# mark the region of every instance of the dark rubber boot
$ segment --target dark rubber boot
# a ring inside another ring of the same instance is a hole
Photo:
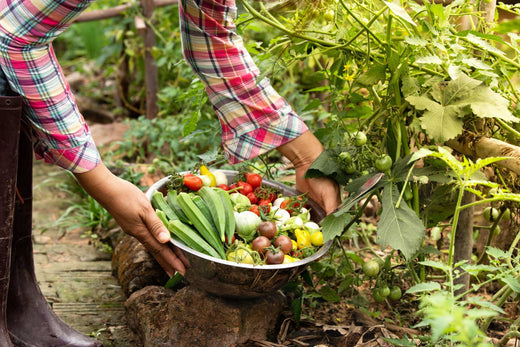
[[[2,205],[0,208],[0,347],[12,346],[7,329],[6,318],[7,302],[10,273],[12,229],[13,225],[13,216],[15,201],[15,192],[17,171],[18,149],[18,143],[20,124],[22,102],[20,96],[0,96],[0,117],[2,124],[0,135],[0,203]]]
[[[17,199],[15,207],[11,264],[11,278],[9,290],[7,313],[8,327],[11,339],[16,346],[39,346],[43,347],[60,346],[102,346],[102,344],[78,332],[61,321],[53,311],[43,295],[38,285],[34,270],[32,241],[31,237],[32,231],[32,162],[33,154],[32,143],[27,131],[22,130],[20,136],[18,170],[17,187],[22,199]]]

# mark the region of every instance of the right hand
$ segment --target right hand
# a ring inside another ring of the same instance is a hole
[[[170,277],[174,275],[176,271],[184,275],[189,262],[180,249],[170,244],[170,233],[158,217],[144,193],[131,183],[112,174],[104,165],[100,164],[94,169],[86,173],[76,174],[78,180],[85,190],[105,208],[114,218],[124,232],[136,238],[148,250]]]

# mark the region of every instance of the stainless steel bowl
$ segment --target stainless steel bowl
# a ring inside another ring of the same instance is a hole
[[[223,297],[234,298],[255,298],[276,291],[303,272],[307,265],[323,256],[330,248],[332,241],[327,242],[311,256],[292,263],[275,265],[258,265],[242,264],[225,260],[214,258],[189,248],[174,240],[170,240],[173,244],[182,250],[190,262],[191,268],[186,271],[185,279],[188,283],[206,291],[211,294]],[[300,194],[295,190],[275,181],[263,180],[264,185],[276,188],[285,196],[290,196]],[[325,217],[325,212],[313,201],[309,200],[308,205],[311,210],[312,221],[319,222]],[[153,193],[158,190],[165,193],[168,176],[154,183],[147,191],[146,195],[150,200]],[[230,180],[236,175],[236,171],[224,171]]]

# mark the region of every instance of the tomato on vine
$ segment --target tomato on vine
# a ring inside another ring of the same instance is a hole
[[[380,268],[379,263],[375,260],[369,260],[365,262],[364,262],[362,266],[363,273],[367,276],[370,277],[376,277],[379,273]]]
[[[385,172],[391,169],[393,163],[392,159],[389,155],[385,154],[375,160],[375,168],[380,172]]]
[[[499,213],[498,209],[491,207],[490,208],[489,206],[484,209],[483,214],[483,215],[487,222],[492,222],[496,221],[499,215]]]
[[[246,182],[249,184],[253,187],[253,189],[258,187],[260,186],[262,182],[262,178],[259,174],[255,173],[247,173],[245,174]]]
[[[402,295],[402,292],[399,286],[394,286],[390,289],[389,296],[388,294],[389,299],[393,301],[397,301],[401,299]]]
[[[367,137],[365,133],[360,131],[358,131],[353,134],[353,142],[355,146],[359,147],[364,146],[367,142]]]

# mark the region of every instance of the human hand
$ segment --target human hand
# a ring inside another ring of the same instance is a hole
[[[324,148],[316,137],[309,131],[308,131],[297,138],[277,148],[279,152],[285,156],[291,161],[295,168],[296,174],[296,189],[303,193],[307,193],[308,197],[320,205],[327,214],[331,214],[340,203],[339,187],[335,181],[326,177],[307,179],[304,178],[306,172],[315,159],[323,152]]]
[[[136,186],[112,174],[104,165],[100,164],[94,169],[86,173],[76,174],[77,179],[87,192],[105,208],[114,218],[124,232],[136,238],[148,250],[170,277],[177,271],[183,275],[190,263],[183,254],[181,250],[169,243],[170,233],[158,217],[144,193],[139,190]]]

